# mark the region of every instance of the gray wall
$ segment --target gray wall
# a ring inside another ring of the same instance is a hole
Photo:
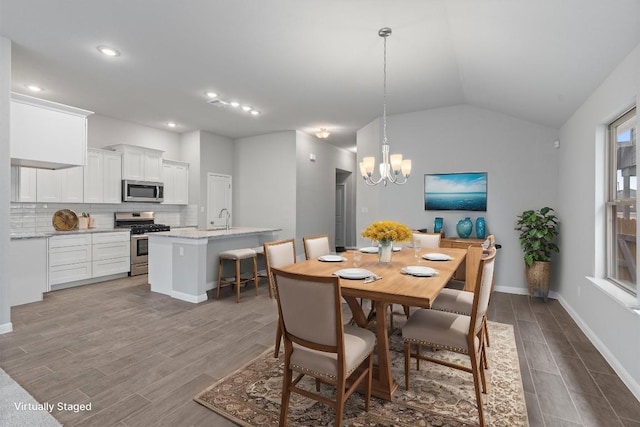
[[[558,205],[558,151],[553,145],[559,136],[556,130],[487,110],[465,105],[423,111],[387,117],[387,131],[392,153],[397,152],[412,160],[412,174],[408,184],[370,187],[358,179],[357,230],[362,230],[372,221],[386,219],[397,220],[412,228],[427,228],[432,230],[435,216],[443,217],[445,234],[456,237],[455,224],[467,215],[473,220],[479,216],[485,216],[488,231],[496,235],[497,240],[503,247],[499,254],[495,282],[498,289],[519,293],[527,292],[520,246],[514,228],[516,216],[524,210]],[[466,172],[470,171],[488,172],[488,201],[487,212],[443,211],[424,211],[424,173]],[[364,157],[375,154],[377,163],[381,157],[378,119],[358,132],[358,162]],[[360,244],[370,243],[360,238]],[[553,280],[553,288],[557,288],[557,281]]]
[[[640,400],[640,365],[637,360],[640,353],[640,312],[633,310],[632,306],[639,307],[640,300],[621,291],[603,279],[605,272],[605,244],[604,237],[605,221],[603,205],[605,198],[605,133],[607,124],[640,100],[640,44],[610,75],[562,127],[560,131],[559,199],[558,212],[563,220],[561,234],[562,262],[560,266],[560,280],[558,290],[560,300],[587,335]]]
[[[348,171],[352,174],[345,180],[348,198],[347,203],[347,218],[354,218],[353,211],[355,200],[355,154],[346,150],[340,149],[305,133],[296,132],[297,181],[296,216],[296,230],[297,238],[301,242],[303,236],[318,234],[329,234],[331,245],[335,243],[335,202],[336,170]],[[352,238],[355,234],[353,221],[347,223],[346,232],[346,245],[351,246],[355,244]],[[316,161],[309,160],[311,153],[315,155]]]
[[[189,204],[197,206],[195,207],[197,218],[196,223],[190,225],[198,225],[201,217],[200,210],[200,190],[201,186],[200,181],[200,131],[194,131],[180,135],[180,139],[181,159],[189,164]]]
[[[206,228],[207,208],[207,173],[216,173],[234,176],[234,168],[233,164],[234,154],[234,147],[233,140],[229,138],[213,134],[205,131],[200,131],[200,138],[200,206],[205,208],[204,212],[200,212],[198,224],[200,228]],[[235,187],[235,177],[232,177],[232,182]],[[238,225],[234,217],[233,224]]]
[[[11,77],[11,41],[0,36],[0,160],[5,166],[0,167],[0,224],[3,224],[0,228],[0,334],[12,331],[9,296],[10,289],[9,258],[9,248],[10,240],[9,235],[10,185],[10,99]]]
[[[296,237],[296,131],[284,131],[260,136],[236,139],[234,143],[233,180],[233,206],[235,214],[234,225],[239,226],[274,227],[283,229],[279,234],[280,239]],[[297,248],[299,254],[301,248]]]

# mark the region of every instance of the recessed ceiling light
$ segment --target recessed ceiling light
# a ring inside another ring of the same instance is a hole
[[[257,116],[261,114],[259,111],[255,110],[251,110],[251,114],[255,116]]]
[[[169,122],[168,121],[167,126],[171,128],[175,128],[177,125],[177,124],[173,122]]]
[[[204,94],[209,98],[213,98],[211,99],[218,97],[218,94],[216,92],[208,91]]]
[[[28,84],[24,86],[32,92],[41,92],[45,90],[41,87],[34,84]]]
[[[244,105],[241,107],[243,111],[247,112],[251,111],[252,108],[251,107],[247,105]]]
[[[120,55],[120,52],[113,48],[106,46],[98,46],[97,49],[98,51],[106,56],[114,57]]]
[[[230,104],[232,107],[236,108],[240,106],[240,103],[237,101],[231,101]]]

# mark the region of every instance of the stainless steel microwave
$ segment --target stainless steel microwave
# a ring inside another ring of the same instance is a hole
[[[122,202],[152,202],[159,203],[163,201],[164,189],[164,184],[160,182],[138,181],[132,180],[122,180]]]

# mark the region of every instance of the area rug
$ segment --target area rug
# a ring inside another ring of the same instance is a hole
[[[479,424],[472,377],[469,373],[422,360],[420,372],[415,369],[415,360],[411,361],[411,390],[404,389],[404,361],[400,332],[397,328],[390,338],[393,377],[401,384],[390,402],[372,396],[369,412],[364,412],[364,397],[355,392],[346,403],[343,426],[438,426],[442,427],[475,426]],[[283,372],[283,356],[275,360],[272,349],[267,351],[244,367],[217,382],[196,396],[194,400],[241,426],[278,426]],[[518,358],[512,325],[489,322],[491,345],[488,349],[488,355],[490,368],[487,372],[488,394],[484,396],[485,419],[488,426],[527,427],[528,422]],[[333,426],[335,414],[333,408],[292,393],[287,422],[291,426]],[[468,357],[451,352],[438,350],[434,356],[469,365]],[[314,379],[305,377],[301,383],[310,390],[315,390]],[[322,392],[328,396],[333,396],[333,388],[323,384]]]

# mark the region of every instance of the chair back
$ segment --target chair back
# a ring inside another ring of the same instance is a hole
[[[331,276],[327,277],[309,276],[287,272],[274,268],[272,271],[275,285],[281,324],[285,338],[305,347],[337,353],[342,347],[343,327],[339,278]]]
[[[416,233],[414,232],[412,237],[413,241],[419,241],[422,248],[439,248],[440,244],[441,234],[439,233]]]
[[[305,256],[307,260],[311,259],[315,259],[321,256],[330,254],[331,252],[328,235],[324,234],[325,235],[319,235],[309,236],[303,237],[303,244],[304,248]]]
[[[272,268],[279,267],[292,264],[296,262],[295,239],[287,239],[285,240],[281,240],[263,243],[264,250],[265,264],[270,289],[271,288],[273,292],[275,289],[272,276]]]
[[[495,247],[489,249],[489,253],[481,259],[480,269],[480,278],[478,281],[478,285],[474,291],[474,298],[472,310],[470,327],[475,337],[482,327],[483,319],[487,311],[493,286],[494,270],[495,259],[497,251]]]

